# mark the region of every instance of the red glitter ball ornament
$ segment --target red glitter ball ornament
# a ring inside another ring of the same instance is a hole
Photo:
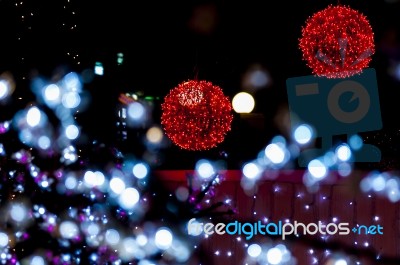
[[[223,141],[227,133],[231,128],[231,123],[233,119],[231,102],[223,93],[221,88],[207,81],[202,81],[190,80],[180,84],[171,90],[164,100],[162,107],[161,123],[167,136],[170,138],[173,143],[184,149],[195,151],[196,150],[205,150],[213,148]]]
[[[345,78],[359,73],[368,66],[371,60],[371,55],[375,54],[374,35],[372,29],[366,17],[357,11],[346,6],[334,6],[330,5],[325,9],[316,13],[307,19],[306,24],[302,29],[302,34],[299,45],[303,53],[303,58],[316,76],[324,76],[328,78]]]

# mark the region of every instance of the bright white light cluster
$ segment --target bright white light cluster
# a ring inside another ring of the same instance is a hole
[[[274,179],[278,176],[278,170],[281,169],[297,167],[292,163],[297,163],[297,159],[302,151],[308,151],[303,148],[313,148],[312,141],[315,137],[315,133],[313,127],[307,124],[300,124],[293,129],[292,133],[288,139],[279,135],[274,137],[272,140],[258,156],[255,160],[244,163],[242,167],[242,188],[247,191],[251,191],[261,178]],[[333,147],[320,155],[309,161],[304,174],[303,179],[304,184],[310,192],[318,191],[320,183],[332,176],[331,172],[336,171],[339,176],[344,177],[351,175],[353,168],[354,152],[360,150],[363,145],[363,141],[361,137],[357,135],[353,135],[348,139],[348,143],[343,143]]]
[[[189,242],[181,240],[172,229],[156,223],[147,222],[144,226],[132,224],[140,224],[151,202],[142,195],[151,173],[147,157],[142,159],[125,159],[123,163],[112,166],[104,165],[106,169],[92,168],[81,156],[84,152],[73,142],[81,137],[81,129],[75,122],[75,114],[84,109],[87,100],[84,93],[80,76],[76,73],[60,74],[61,79],[48,81],[43,78],[35,78],[31,87],[37,98],[36,102],[30,104],[16,114],[12,121],[1,121],[0,126],[0,135],[8,132],[13,125],[18,133],[20,141],[28,147],[8,153],[9,159],[23,166],[27,170],[27,174],[20,174],[17,169],[4,172],[4,178],[9,177],[13,186],[12,201],[0,211],[4,213],[2,224],[7,223],[7,230],[0,230],[0,264],[22,264],[43,265],[52,263],[75,264],[87,263],[102,264],[102,259],[109,259],[112,265],[140,261],[139,265],[154,265],[154,256],[169,262],[184,264],[190,259],[192,247]],[[33,236],[28,229],[33,221],[42,232],[47,233],[58,242],[57,250],[66,251],[62,253],[52,253],[52,249],[39,249],[21,258],[9,253],[18,243],[26,240]],[[33,188],[37,194],[55,192],[64,197],[66,201],[56,200],[57,212],[45,203],[41,204],[29,205],[29,197],[24,201],[20,200],[27,188],[25,181],[33,182],[38,186]],[[128,106],[125,118],[131,120],[131,125],[149,121],[150,106],[145,102],[134,102]],[[160,148],[166,143],[160,126],[154,125],[147,130],[146,137],[148,148]],[[6,100],[12,92],[12,84],[5,81],[0,77],[0,101]],[[83,261],[79,249],[70,253],[74,247],[74,243],[88,248],[88,260]],[[51,170],[46,170],[46,158],[60,157],[58,168],[54,168],[56,161],[51,161]],[[0,156],[7,155],[8,148],[0,143]],[[65,204],[70,199],[80,204],[80,199],[85,206],[77,206],[73,203]],[[44,162],[38,158],[36,151],[43,156]],[[181,191],[181,198],[189,196]],[[122,154],[116,156],[123,159]],[[125,221],[130,223],[127,227]]]
[[[278,244],[268,243],[262,245],[255,243],[248,245],[247,252],[246,264],[253,264],[255,261],[257,264],[276,265],[289,265],[296,264],[296,260],[288,249],[284,244]]]
[[[372,172],[365,176],[360,183],[360,187],[362,191],[366,193],[373,192],[385,197],[389,200],[394,203],[400,201],[400,180],[398,176],[391,174],[387,172]]]
[[[64,154],[61,158],[62,162],[69,164],[76,162],[78,156],[73,152],[74,148],[71,141],[76,140],[80,135],[80,127],[75,124],[74,114],[83,106],[82,101],[84,95],[82,92],[82,84],[80,76],[76,72],[71,72],[62,77],[58,82],[50,82],[42,78],[37,78],[32,81],[32,90],[35,94],[37,98],[37,104],[28,106],[25,110],[19,111],[14,117],[14,123],[16,128],[19,132],[20,141],[28,146],[38,148],[44,155],[49,151],[63,152]],[[44,110],[44,106],[50,108],[59,120],[58,128],[49,122],[48,116]]]

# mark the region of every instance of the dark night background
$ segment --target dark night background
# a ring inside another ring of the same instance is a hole
[[[25,106],[33,98],[29,86],[29,78],[37,74],[50,78],[61,69],[80,72],[93,68],[96,61],[102,62],[105,69],[105,76],[95,76],[94,80],[85,86],[92,96],[91,105],[85,113],[77,117],[85,133],[93,139],[110,144],[115,144],[116,129],[115,124],[118,96],[122,92],[143,91],[144,95],[150,95],[162,99],[155,102],[154,122],[158,122],[159,116],[158,108],[163,98],[171,89],[184,80],[192,79],[197,75],[199,79],[210,81],[222,87],[225,94],[231,98],[242,89],[242,78],[248,68],[258,63],[269,72],[272,82],[266,87],[257,91],[255,113],[261,114],[262,118],[246,119],[235,114],[232,130],[223,144],[207,152],[188,152],[171,145],[164,152],[160,167],[191,169],[199,158],[223,159],[227,154],[230,168],[237,168],[245,161],[255,158],[274,135],[281,133],[276,117],[280,109],[286,106],[286,79],[295,76],[310,75],[311,71],[301,59],[301,53],[297,46],[302,27],[307,17],[335,2],[318,0],[286,1],[164,1],[157,2],[95,1],[58,0],[54,1],[23,1],[23,5],[16,1],[1,0],[0,5],[0,72],[11,71],[18,83],[14,97],[23,99],[13,101],[6,114],[2,109],[1,118],[10,118],[14,110]],[[397,118],[400,82],[388,73],[391,63],[400,64],[400,23],[398,19],[400,12],[400,2],[379,0],[361,1],[341,1],[367,16],[375,33],[376,51],[370,66],[377,70],[382,114],[384,127],[382,131],[368,133],[370,139],[382,148],[384,157],[382,167],[398,167],[398,146],[400,125]],[[127,151],[141,150],[132,131],[128,141],[121,148]],[[117,66],[116,55],[119,51],[123,53],[125,59],[123,65]]]

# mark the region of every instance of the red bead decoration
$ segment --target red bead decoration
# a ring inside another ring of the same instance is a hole
[[[164,100],[162,107],[161,123],[167,136],[170,138],[173,143],[184,149],[195,151],[196,150],[206,150],[215,147],[224,140],[226,134],[231,128],[231,123],[233,119],[231,102],[223,93],[221,88],[207,81],[202,81],[190,80],[180,84],[171,90]]]
[[[302,28],[302,34],[299,45],[303,53],[303,60],[307,61],[307,64],[317,76],[324,76],[328,78],[345,78],[359,73],[368,66],[371,60],[371,55],[375,54],[374,35],[372,29],[366,17],[357,11],[346,6],[334,6],[330,5],[325,9],[316,13],[307,19],[305,27]]]

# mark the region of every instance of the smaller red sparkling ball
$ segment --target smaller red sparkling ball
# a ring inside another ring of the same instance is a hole
[[[371,60],[371,55],[375,54],[374,35],[372,29],[366,17],[357,11],[346,6],[334,6],[330,5],[325,9],[316,13],[307,19],[306,24],[302,29],[302,34],[299,45],[303,54],[303,58],[316,76],[324,76],[328,78],[344,78],[361,73],[364,68],[368,67]]]
[[[223,93],[222,89],[218,86],[214,85],[210,82],[206,81],[189,80],[180,84],[171,90],[164,100],[162,107],[161,123],[166,134],[172,142],[183,149],[195,151],[206,150],[215,147],[223,141],[228,131],[230,131],[233,118],[231,102]]]

